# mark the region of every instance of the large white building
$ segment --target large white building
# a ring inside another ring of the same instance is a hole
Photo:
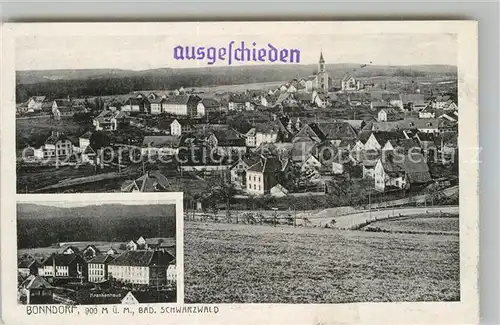
[[[177,96],[172,96],[166,99],[162,104],[162,108],[163,112],[170,114],[182,116],[188,116],[193,117],[198,115],[197,107],[198,109],[198,104],[201,100],[200,96],[192,95],[179,95]]]
[[[162,285],[167,283],[167,271],[169,266],[171,265],[175,258],[169,253],[164,251],[142,250],[133,250],[124,252],[108,263],[108,273],[109,277],[125,283],[149,285]]]
[[[101,255],[98,255],[92,259],[88,261],[88,281],[90,282],[97,283],[105,281],[108,279],[108,263],[113,260],[113,256],[105,254]]]
[[[54,158],[55,159],[65,158],[73,153],[73,145],[71,141],[64,135],[57,131],[53,131],[51,135],[47,139],[44,144],[44,145],[39,148],[34,150],[34,157],[40,159]]]

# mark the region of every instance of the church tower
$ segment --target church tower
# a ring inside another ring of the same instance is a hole
[[[325,60],[324,60],[322,52],[321,51],[320,56],[318,69],[318,73],[324,73],[325,71]]]
[[[321,50],[320,57],[318,67],[318,71],[316,83],[316,88],[319,90],[323,91],[328,92],[329,88],[329,77],[326,71],[325,65],[325,61],[323,57],[322,51]]]

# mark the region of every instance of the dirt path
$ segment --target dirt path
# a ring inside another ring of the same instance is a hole
[[[459,206],[441,206],[439,207],[415,208],[408,208],[390,209],[366,211],[363,212],[333,217],[336,222],[333,228],[342,229],[351,229],[359,227],[369,222],[370,222],[388,219],[395,217],[404,216],[419,215],[429,213],[444,213],[459,214]],[[324,218],[311,220],[314,224],[319,222],[319,224],[331,221]]]

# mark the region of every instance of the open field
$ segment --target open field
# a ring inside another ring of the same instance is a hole
[[[370,228],[378,228],[384,231],[395,232],[431,232],[454,233],[459,234],[459,220],[458,216],[444,217],[420,215],[420,216],[405,217],[403,218],[391,220],[379,221],[373,223],[368,226]]]
[[[352,231],[340,231],[322,228],[298,228],[185,222],[184,262],[185,278],[185,301],[189,303],[333,303],[411,301],[459,301],[459,237],[446,236],[375,233]]]

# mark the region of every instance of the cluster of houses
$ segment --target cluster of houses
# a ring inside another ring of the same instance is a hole
[[[157,154],[161,151],[167,154],[181,156],[184,161],[177,167],[181,173],[190,171],[201,172],[227,172],[235,186],[252,195],[265,195],[282,196],[294,193],[294,188],[290,188],[290,180],[299,173],[307,176],[309,183],[323,182],[333,175],[345,173],[347,167],[360,168],[364,177],[373,179],[374,188],[383,191],[394,188],[407,189],[411,186],[426,184],[432,180],[428,163],[428,159],[436,159],[436,163],[443,164],[447,163],[447,157],[455,157],[457,150],[457,123],[443,119],[428,119],[410,118],[392,121],[380,121],[344,120],[325,122],[303,121],[285,116],[279,116],[264,126],[257,124],[245,133],[238,132],[228,126],[204,133],[196,132],[196,128],[192,127],[178,136],[146,136],[142,147],[149,154]],[[122,187],[122,191],[131,192],[170,191],[170,186],[167,178],[158,171],[150,171],[137,179],[126,181]],[[199,159],[197,163],[191,155],[182,156],[180,151],[188,148],[186,143],[199,149],[195,152],[203,152],[202,148],[212,149],[221,157],[229,158],[216,161]],[[390,159],[399,151],[412,156],[400,161]]]
[[[42,277],[50,280],[54,279],[85,281],[92,283],[100,283],[105,282],[112,278],[125,284],[133,284],[155,286],[176,282],[175,246],[159,239],[145,239],[141,237],[135,241],[133,240],[126,244],[126,250],[111,247],[101,250],[95,245],[87,245],[83,250],[73,245],[65,247],[62,251],[49,255],[45,260],[41,261],[31,257],[26,257],[18,263],[18,274],[25,278],[32,276]]]
[[[16,115],[22,115],[28,113],[38,113],[53,116],[54,119],[59,120],[64,116],[71,116],[77,113],[83,113],[88,112],[88,110],[83,99],[73,99],[69,97],[60,99],[50,99],[45,96],[32,96],[25,102],[16,106]]]
[[[321,53],[317,73],[309,77],[291,81],[269,91],[248,91],[238,94],[230,94],[220,101],[180,89],[173,92],[162,91],[146,93],[139,92],[124,96],[123,100],[112,100],[93,120],[94,130],[87,131],[77,139],[72,139],[58,132],[53,132],[41,147],[33,149],[33,158],[58,159],[77,154],[79,163],[98,164],[99,149],[90,147],[90,139],[95,131],[105,131],[111,134],[126,125],[146,129],[146,122],[132,113],[141,112],[166,118],[161,129],[148,130],[150,134],[134,140],[140,147],[140,154],[144,157],[166,156],[179,158],[177,162],[177,172],[227,173],[234,185],[249,194],[282,196],[295,193],[300,184],[291,180],[299,173],[309,184],[324,183],[332,175],[344,173],[347,166],[362,170],[363,177],[374,178],[374,188],[384,191],[393,187],[406,189],[414,185],[424,184],[432,179],[428,166],[429,153],[437,156],[440,164],[448,161],[442,157],[451,157],[457,152],[458,108],[449,96],[426,98],[418,90],[410,94],[375,90],[373,84],[364,83],[348,74],[342,79],[339,87],[335,87],[326,70],[325,61]],[[324,108],[336,101],[344,101],[351,108],[365,108],[370,114],[362,119],[320,119],[311,116],[295,117],[282,110],[265,110],[270,108],[295,106]],[[171,187],[167,178],[158,171],[152,170],[137,178],[125,181],[120,189],[124,192],[170,191]],[[259,119],[248,120],[246,127],[210,122],[202,116],[219,111],[261,111],[266,112],[254,112]],[[384,154],[401,149],[407,153],[411,150],[412,154],[427,157],[417,162],[413,159],[400,162]],[[378,154],[367,158],[366,151],[374,151]]]

